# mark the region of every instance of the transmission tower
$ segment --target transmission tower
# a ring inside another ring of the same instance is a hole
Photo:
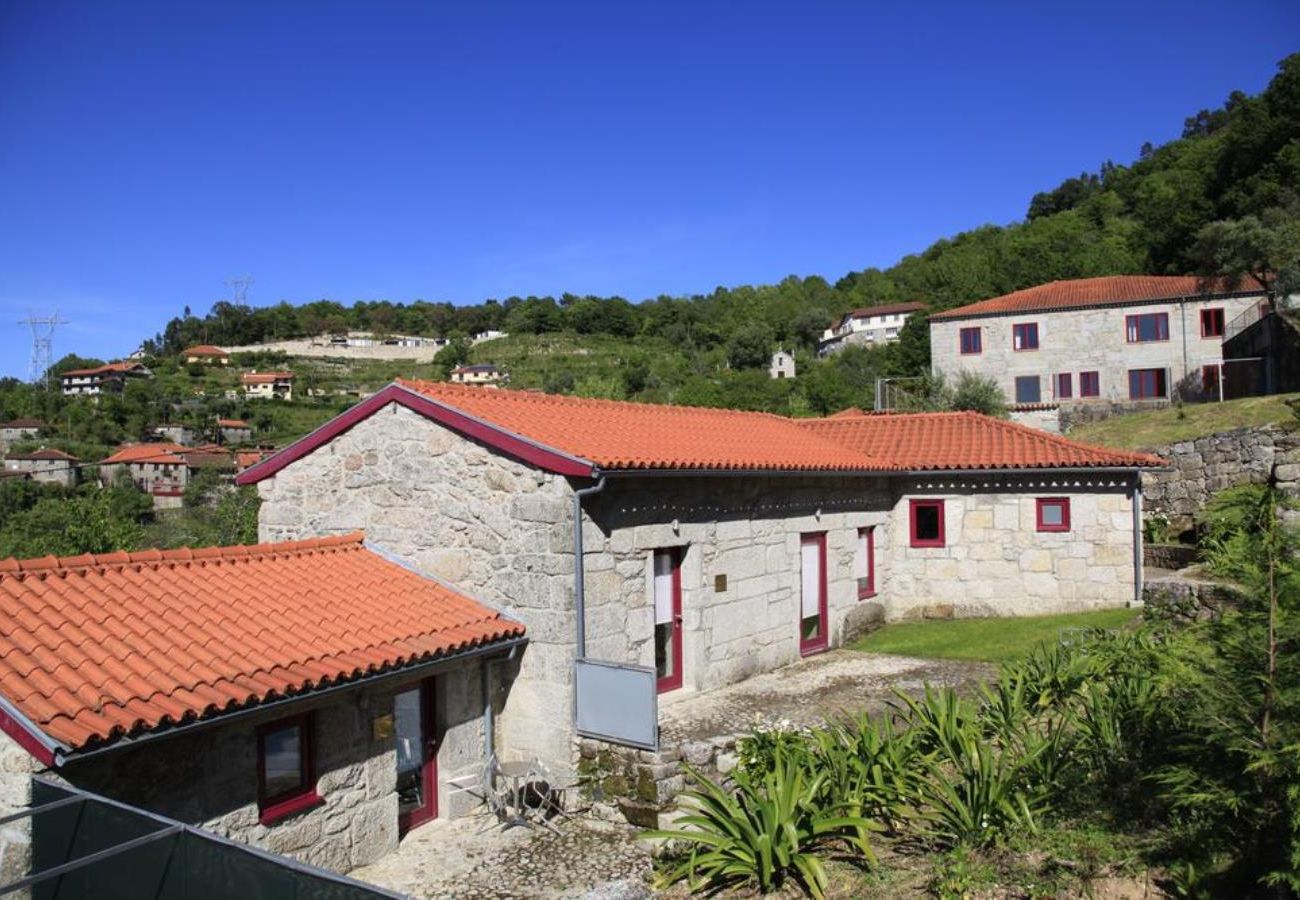
[[[68,320],[61,319],[57,311],[53,315],[47,316],[30,315],[17,324],[30,326],[32,334],[32,348],[29,369],[29,379],[33,384],[45,379],[47,389],[49,385],[49,371],[53,364],[53,346],[52,339],[55,328],[60,325],[69,324]]]
[[[226,280],[225,285],[231,289],[232,293],[232,302],[236,305],[246,305],[248,289],[255,281],[250,275],[244,275]]]

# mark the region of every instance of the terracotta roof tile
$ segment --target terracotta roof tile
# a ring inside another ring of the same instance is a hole
[[[370,675],[524,634],[524,625],[365,549],[359,534],[279,544],[0,561],[0,693],[52,740],[74,749],[103,745],[119,738]]]
[[[1164,465],[1163,460],[1149,454],[1129,452],[1093,446],[1008,421],[970,412],[845,416],[801,421],[802,427],[839,444],[872,456],[887,459],[903,470],[1071,468],[1076,467],[1147,467]]]
[[[1099,306],[1126,305],[1228,293],[1263,294],[1263,288],[1255,279],[1249,278],[1238,284],[1222,279],[1207,280],[1200,276],[1117,275],[1051,282],[931,315],[930,321],[990,315],[1005,315]]]
[[[119,374],[146,369],[142,364],[133,362],[112,362],[98,367],[82,369],[70,370],[63,372],[60,377],[65,378],[71,376],[86,376]]]
[[[20,418],[4,422],[0,422],[0,429],[41,429],[46,427],[45,422],[41,420],[32,418]]]
[[[79,462],[78,458],[55,448],[42,448],[36,451],[25,453],[11,453],[6,455],[4,459],[21,460],[60,461]]]
[[[274,372],[254,372],[244,373],[241,377],[242,383],[246,385],[257,384],[267,384],[279,381],[291,381],[295,378],[294,373],[287,371],[276,371]]]
[[[154,442],[122,445],[110,456],[100,461],[101,465],[132,463],[185,464],[182,455],[190,449],[179,444],[167,442]]]
[[[226,357],[230,354],[225,350],[219,347],[212,345],[196,345],[183,351],[181,355],[185,357],[195,356],[200,357],[206,356],[211,357]]]

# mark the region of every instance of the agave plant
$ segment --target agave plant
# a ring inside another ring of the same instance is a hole
[[[728,790],[689,767],[685,768],[696,787],[683,796],[689,813],[676,821],[680,828],[648,832],[643,836],[683,842],[690,847],[683,859],[659,873],[660,887],[685,880],[692,891],[713,890],[746,883],[767,894],[789,879],[794,879],[814,898],[823,898],[828,879],[821,855],[838,843],[874,862],[868,838],[872,825],[865,817],[847,814],[843,805],[827,804],[824,799],[824,775],[810,775],[808,767],[788,761],[779,747],[774,753],[769,771],[761,775],[737,773],[734,790]]]
[[[814,761],[820,771],[827,775],[827,787],[832,796],[856,800],[858,814],[877,822],[889,833],[896,833],[911,811],[914,789],[917,749],[912,732],[897,729],[887,720],[877,720],[865,713],[857,718],[839,720],[815,735]]]

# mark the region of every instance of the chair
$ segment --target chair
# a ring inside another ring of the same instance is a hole
[[[497,788],[497,782],[501,776],[499,761],[493,752],[485,761],[478,775],[477,780],[462,788],[477,798],[493,818],[479,833],[486,831],[505,822],[508,815],[507,805]]]
[[[558,829],[550,822],[550,818],[557,815],[567,820],[574,818],[565,807],[565,796],[568,791],[578,786],[579,781],[568,772],[557,774],[538,759],[534,759],[530,764],[528,779],[530,786],[541,785],[540,789],[533,786],[533,791],[537,801],[534,805],[542,823],[558,833]]]

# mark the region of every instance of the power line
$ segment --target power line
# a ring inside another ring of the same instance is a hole
[[[62,319],[56,310],[52,316],[37,316],[29,314],[27,318],[19,320],[18,324],[30,326],[32,334],[32,349],[29,367],[29,379],[33,384],[44,379],[46,388],[49,388],[49,372],[53,364],[53,336],[56,326],[69,324],[69,320]]]

